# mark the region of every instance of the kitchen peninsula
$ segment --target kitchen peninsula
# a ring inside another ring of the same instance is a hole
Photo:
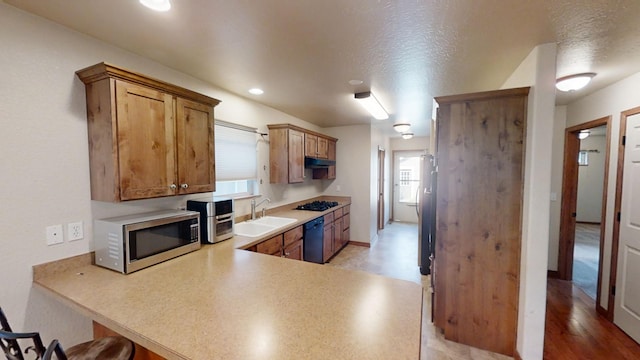
[[[149,350],[168,359],[419,359],[421,337],[422,287],[415,283],[354,271],[276,257],[244,250],[262,239],[237,237],[127,275],[91,265],[90,255],[33,267],[35,286],[101,325],[123,335]],[[313,217],[312,212],[290,210],[273,213],[299,219],[291,227],[299,226]]]

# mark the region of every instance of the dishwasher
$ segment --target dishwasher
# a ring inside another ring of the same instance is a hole
[[[304,224],[304,228],[303,233],[304,243],[303,247],[304,251],[304,261],[313,262],[323,264],[323,239],[324,217],[320,217],[315,219]]]

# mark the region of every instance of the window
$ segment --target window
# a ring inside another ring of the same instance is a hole
[[[226,122],[216,119],[215,129],[216,190],[213,195],[218,196],[222,195],[236,197],[254,195],[258,193],[257,178],[257,138],[256,129]]]
[[[415,204],[417,201],[418,190],[420,183],[420,156],[401,156],[398,158],[399,162],[399,178],[398,201],[401,203]]]

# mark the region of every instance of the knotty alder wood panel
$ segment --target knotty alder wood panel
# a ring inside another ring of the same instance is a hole
[[[434,306],[436,325],[444,330],[445,338],[480,348],[512,356],[515,350],[519,280],[524,147],[528,88],[506,90],[436,98],[439,104],[437,145],[438,175],[436,247],[436,284]]]
[[[86,92],[92,200],[119,202],[120,201],[215,191],[215,168],[213,122],[213,110],[219,100],[105,63],[101,63],[75,72],[85,84]]]

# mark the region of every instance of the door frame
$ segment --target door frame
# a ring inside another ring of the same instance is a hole
[[[378,200],[377,223],[377,230],[379,231],[384,229],[384,184],[385,162],[385,149],[381,147],[378,147]]]
[[[601,218],[600,241],[599,248],[600,254],[599,258],[597,288],[596,307],[599,312],[606,312],[600,305],[602,276],[604,241],[606,222],[606,212],[611,133],[611,115],[574,126],[565,129],[565,139],[563,173],[561,208],[558,265],[558,277],[563,280],[572,280],[573,262],[573,252],[575,244],[575,215],[577,203],[578,167],[577,159],[580,148],[580,142],[577,135],[580,131],[602,126],[607,126],[605,155]]]
[[[609,299],[607,309],[604,313],[609,320],[613,321],[615,305],[615,298],[614,291],[617,280],[617,269],[618,259],[620,223],[617,218],[617,214],[621,212],[622,192],[624,166],[626,129],[627,117],[640,114],[640,107],[637,107],[621,112],[620,121],[620,126],[618,144],[618,154],[616,178],[616,189],[614,211],[616,218],[613,223],[611,267],[608,294]]]

